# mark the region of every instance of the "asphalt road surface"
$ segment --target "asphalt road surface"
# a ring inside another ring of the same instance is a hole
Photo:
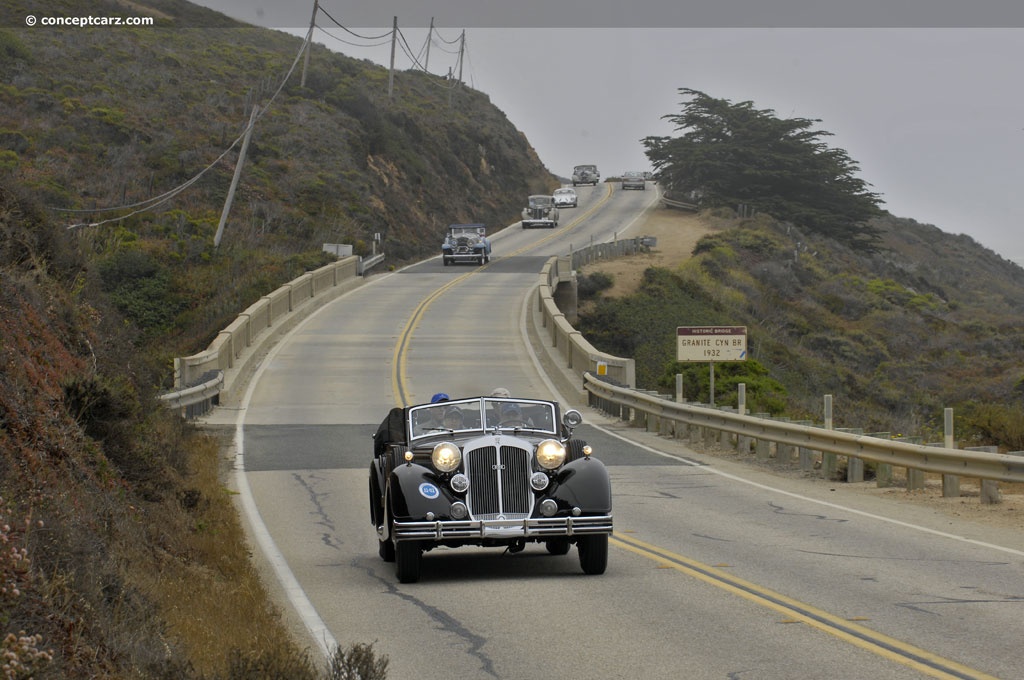
[[[444,267],[438,258],[373,279],[316,312],[275,347],[254,376],[241,409],[228,417],[236,427],[237,482],[268,577],[297,633],[318,651],[363,641],[389,657],[389,679],[483,678],[535,680],[539,678],[842,679],[1024,677],[1024,654],[1020,650],[1024,613],[1024,546],[1019,538],[998,546],[972,538],[972,528],[942,517],[882,517],[822,484],[812,485],[701,457],[681,444],[629,431],[585,407],[581,430],[612,474],[615,526],[605,575],[583,575],[575,552],[553,557],[538,545],[518,554],[476,548],[438,549],[425,554],[421,582],[401,586],[391,565],[380,560],[368,508],[367,481],[373,431],[391,406],[427,401],[435,391],[470,397],[503,385],[519,396],[561,399],[532,354],[525,303],[545,260],[570,248],[623,235],[657,192],[624,192],[603,185],[579,188],[580,207],[564,210],[558,230],[521,230],[516,225],[494,235],[493,260],[489,265]]]

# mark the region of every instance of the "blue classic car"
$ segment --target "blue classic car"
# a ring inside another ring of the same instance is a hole
[[[369,472],[370,519],[378,537],[380,558],[396,565],[397,580],[404,584],[419,581],[424,554],[436,547],[483,546],[519,553],[529,543],[542,544],[551,555],[565,555],[575,544],[583,573],[604,574],[607,565],[608,540],[613,528],[610,478],[605,465],[592,455],[591,447],[572,434],[583,418],[577,410],[561,412],[556,402],[524,398],[473,397],[392,409],[374,434],[374,457]]]
[[[454,224],[449,226],[445,239],[442,245],[442,257],[444,266],[461,262],[467,262],[482,265],[490,260],[491,250],[491,244],[486,235],[486,227],[482,224]]]

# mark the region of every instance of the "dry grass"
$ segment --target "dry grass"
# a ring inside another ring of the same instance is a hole
[[[648,212],[625,237],[652,236],[657,238],[657,245],[646,253],[609,260],[602,260],[588,267],[585,273],[590,274],[597,271],[609,274],[613,277],[613,286],[602,294],[613,298],[624,297],[636,291],[642,280],[644,270],[651,267],[674,268],[690,257],[698,241],[703,237],[720,229],[710,218],[685,211],[655,206]]]
[[[157,554],[158,567],[131,573],[134,583],[156,603],[168,627],[168,635],[179,643],[196,670],[206,676],[227,673],[227,651],[234,649],[251,655],[280,645],[289,638],[278,615],[268,603],[269,598],[251,561],[243,529],[228,491],[221,483],[219,445],[214,439],[196,435],[190,457],[189,489],[181,500],[191,516],[184,518],[167,517],[150,524],[151,530],[180,531],[180,535],[168,538],[167,544],[178,545],[177,554],[168,551]]]

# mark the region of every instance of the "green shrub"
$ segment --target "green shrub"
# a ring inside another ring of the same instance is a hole
[[[614,276],[608,273],[600,271],[597,271],[591,274],[585,274],[578,277],[577,282],[577,292],[578,300],[582,302],[593,299],[603,291],[610,289],[614,283]]]

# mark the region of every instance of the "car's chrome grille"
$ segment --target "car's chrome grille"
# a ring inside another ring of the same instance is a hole
[[[532,513],[533,497],[529,481],[531,475],[530,452],[522,448],[511,446],[485,446],[464,452],[466,472],[471,482],[467,502],[471,517],[478,520],[527,518]]]

